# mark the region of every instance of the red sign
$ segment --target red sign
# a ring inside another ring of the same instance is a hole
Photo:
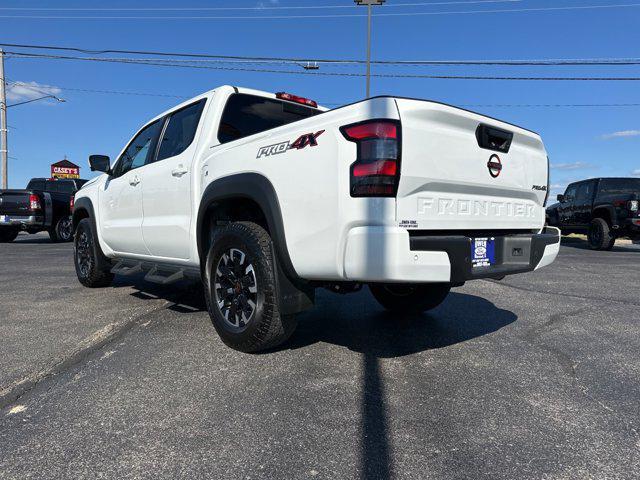
[[[51,178],[80,178],[79,171],[80,173],[80,167],[65,167],[61,166],[51,165]]]

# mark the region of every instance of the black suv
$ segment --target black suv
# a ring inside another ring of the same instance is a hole
[[[640,239],[640,178],[596,178],[573,183],[568,186],[564,194],[560,194],[557,198],[559,202],[546,208],[548,225],[556,226],[562,229],[564,233],[587,233],[590,248],[598,250],[611,250],[617,237],[628,237],[634,240]]]

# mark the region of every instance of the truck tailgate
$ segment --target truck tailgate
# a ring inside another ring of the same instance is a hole
[[[22,190],[2,190],[0,193],[0,214],[5,215],[30,215],[30,204],[29,200],[31,191]]]
[[[446,105],[420,100],[396,99],[402,125],[402,147],[401,176],[397,196],[397,219],[400,225],[414,229],[445,230],[524,230],[541,228],[545,217],[544,204],[547,187],[548,159],[543,143],[537,134],[515,126],[471,112]]]

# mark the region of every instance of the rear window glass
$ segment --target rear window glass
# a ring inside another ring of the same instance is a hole
[[[72,193],[76,190],[73,182],[63,181],[47,181],[45,191],[51,192],[66,193]]]
[[[322,113],[320,110],[284,101],[244,94],[234,94],[229,98],[223,112],[218,133],[218,138],[221,143],[225,143],[287,124]]]
[[[640,193],[640,179],[630,179],[605,179],[601,180],[600,187],[600,193],[604,193],[608,194],[615,193]]]
[[[43,180],[31,180],[27,186],[27,189],[32,190],[44,190],[45,185],[45,181]]]

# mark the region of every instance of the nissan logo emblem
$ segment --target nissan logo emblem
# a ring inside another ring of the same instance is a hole
[[[500,159],[498,155],[494,154],[490,158],[487,164],[488,169],[490,174],[493,178],[497,178],[500,174],[502,170],[502,164]]]

